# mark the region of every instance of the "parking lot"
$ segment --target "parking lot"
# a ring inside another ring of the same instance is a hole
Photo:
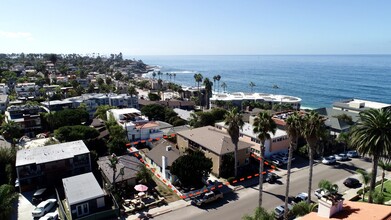
[[[32,214],[33,209],[34,211],[35,205],[32,204],[32,199],[34,192],[35,191],[32,191],[28,192],[20,193],[19,196],[18,202],[14,204],[15,208],[14,214],[13,214],[11,219],[14,220],[29,220],[33,219]],[[55,209],[54,207],[51,211],[55,211],[55,210],[57,207],[57,205]],[[50,197],[50,198],[54,198],[54,195]],[[38,219],[40,218],[35,218]]]

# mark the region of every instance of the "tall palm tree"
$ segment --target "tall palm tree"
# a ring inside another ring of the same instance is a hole
[[[202,82],[203,78],[202,74],[198,73],[194,75],[195,82],[197,83],[198,91],[199,105],[201,105],[200,92],[200,83]]]
[[[219,83],[221,79],[221,76],[220,75],[216,75],[216,80],[218,84],[217,90],[218,88],[218,92],[219,94],[219,89],[220,83]]]
[[[206,77],[203,82],[204,87],[205,85],[206,97],[205,95],[206,103],[206,108],[209,109],[209,100],[212,94],[212,90],[213,84],[209,79],[210,78]]]
[[[156,72],[154,72],[153,71],[152,76],[154,80],[157,74],[156,73]]]
[[[14,201],[18,198],[18,192],[17,194],[14,190],[14,187],[11,185],[3,184],[5,185],[0,185],[0,219],[10,219],[11,214],[13,211],[13,205]]]
[[[371,175],[366,171],[362,169],[358,169],[355,171],[359,174],[360,174],[361,179],[363,183],[362,186],[363,184],[363,196],[362,200],[363,202],[365,198],[366,188],[366,187],[371,180]],[[371,193],[368,194],[371,195]]]
[[[217,76],[215,76],[217,75],[213,76],[214,88],[213,89],[215,93],[216,90],[216,84]]]
[[[115,184],[116,179],[116,175],[117,169],[116,165],[117,165],[119,161],[117,156],[113,153],[109,158],[109,162],[107,163],[112,170],[113,170],[112,185],[112,187],[111,185],[113,191],[115,191],[116,182]]]
[[[222,87],[224,92],[226,92],[227,85],[224,81],[221,85],[221,87]]]
[[[297,148],[298,139],[300,135],[302,126],[303,119],[301,115],[297,112],[295,112],[287,118],[286,123],[286,131],[290,139],[289,153],[288,155],[287,174],[286,185],[285,198],[284,211],[285,209],[284,215],[284,219],[288,219],[288,211],[289,213],[288,207],[289,189],[290,185],[291,165],[293,151]]]
[[[314,161],[313,157],[316,149],[316,145],[323,133],[325,127],[324,124],[324,120],[319,114],[314,111],[311,111],[311,112],[305,115],[303,119],[302,134],[306,140],[308,146],[309,162],[309,176],[308,195],[311,195],[312,186],[313,166],[313,161]],[[311,203],[311,196],[308,196],[307,203]]]
[[[384,184],[385,175],[385,171],[391,171],[391,165],[390,161],[387,162],[383,160],[380,160],[378,164],[379,167],[382,168],[382,177],[381,188],[380,192],[383,192]]]
[[[175,83],[176,75],[176,73],[173,74],[174,79],[174,83]]]
[[[262,206],[263,178],[264,163],[265,145],[265,141],[271,138],[271,137],[270,133],[275,134],[277,127],[276,123],[274,121],[269,113],[265,111],[259,113],[257,117],[254,119],[253,128],[253,132],[257,134],[257,136],[260,141],[260,161],[259,190],[259,207],[261,207]]]
[[[239,138],[240,134],[240,129],[243,127],[244,123],[242,115],[238,110],[237,108],[233,108],[225,114],[225,125],[229,125],[227,130],[235,147],[234,152],[234,174],[236,178],[237,176],[237,170],[238,160],[237,155]]]
[[[254,84],[256,83],[250,82],[249,85],[251,89],[251,92],[253,92],[253,87],[257,86]]]
[[[350,144],[362,155],[368,155],[372,157],[372,175],[370,185],[370,190],[374,191],[376,183],[377,170],[378,162],[381,157],[389,157],[391,154],[391,111],[387,109],[370,109],[360,113],[360,119],[355,126],[351,129],[351,140]],[[373,200],[371,193],[369,195],[368,202],[372,204]]]

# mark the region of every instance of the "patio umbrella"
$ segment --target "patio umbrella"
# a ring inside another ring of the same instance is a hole
[[[134,187],[134,188],[136,191],[143,192],[148,190],[148,187],[142,184],[139,184]]]

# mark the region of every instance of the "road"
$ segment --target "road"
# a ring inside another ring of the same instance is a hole
[[[258,186],[254,187],[250,187],[233,193],[226,194],[224,200],[219,201],[202,208],[191,206],[176,210],[160,216],[156,216],[154,219],[159,220],[172,220],[191,219],[214,220],[218,219],[231,220],[239,220],[246,214],[252,214],[258,203]],[[354,171],[358,168],[366,169],[367,170],[371,168],[371,163],[362,159],[352,159],[351,161],[341,162],[331,166],[318,163],[314,165],[314,171],[312,190],[316,189],[319,181],[325,179],[337,184],[339,187],[339,192],[343,192],[348,189],[341,183],[349,176],[357,176]],[[263,207],[269,210],[273,210],[275,207],[284,203],[285,196],[285,190],[286,176],[283,176],[278,184],[264,184],[263,203]],[[301,192],[307,192],[308,188],[308,167],[305,167],[291,174],[290,192],[290,196],[294,196]],[[312,200],[317,201],[316,197],[312,194]]]

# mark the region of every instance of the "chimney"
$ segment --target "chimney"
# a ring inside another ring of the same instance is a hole
[[[167,161],[167,157],[163,156],[162,157],[162,175],[165,180],[166,178],[166,173]]]
[[[166,151],[171,151],[172,149],[173,148],[169,145],[167,146],[166,147]]]

